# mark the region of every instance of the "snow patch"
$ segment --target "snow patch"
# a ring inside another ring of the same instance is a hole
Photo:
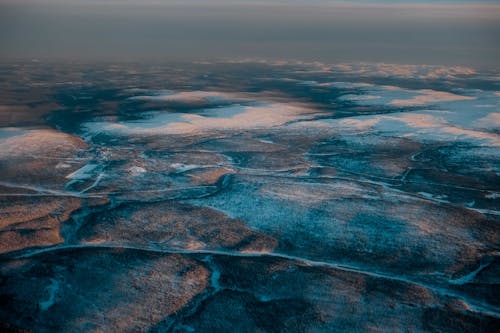
[[[496,192],[492,192],[494,193],[489,193],[485,195],[485,198],[488,199],[499,199],[500,197],[500,193]]]
[[[87,164],[81,168],[69,174],[64,178],[69,179],[70,179],[74,181],[77,180],[84,180],[92,177],[93,176],[93,172],[98,166],[98,164],[94,164],[90,163],[91,164]]]
[[[134,176],[138,176],[147,172],[148,171],[144,168],[139,166],[132,166],[126,171],[128,171],[130,175]]]

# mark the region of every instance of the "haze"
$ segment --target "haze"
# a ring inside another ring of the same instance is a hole
[[[0,59],[4,61],[37,59],[46,60],[158,61],[218,58],[263,58],[353,62],[362,61],[400,63],[461,65],[488,68],[495,67],[500,56],[498,38],[500,34],[500,4],[496,2],[479,3],[475,1],[446,2],[436,1],[374,1],[352,2],[310,1],[93,1],[74,0],[70,1],[22,0],[20,1],[0,1]]]

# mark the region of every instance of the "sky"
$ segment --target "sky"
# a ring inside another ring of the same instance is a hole
[[[414,64],[461,65],[479,68],[497,68],[500,57],[500,1],[394,1],[262,0],[175,0],[171,1],[149,0],[141,1],[121,0],[0,0],[0,61],[31,59],[65,61],[153,61],[256,58],[334,62],[380,62]]]

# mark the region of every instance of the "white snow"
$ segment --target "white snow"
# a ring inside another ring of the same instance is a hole
[[[94,164],[90,163],[85,165],[79,169],[69,174],[65,177],[66,179],[77,180],[84,180],[89,178],[93,176],[93,172],[98,166],[98,164]]]

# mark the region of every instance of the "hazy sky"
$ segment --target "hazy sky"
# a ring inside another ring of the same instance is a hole
[[[425,64],[466,65],[477,67],[497,67],[500,56],[500,1],[384,1],[272,0],[268,1],[190,0],[161,1],[157,0],[134,1],[127,0],[0,0],[0,59],[97,60],[109,61],[164,60],[255,57],[260,58],[354,62],[359,61]]]

